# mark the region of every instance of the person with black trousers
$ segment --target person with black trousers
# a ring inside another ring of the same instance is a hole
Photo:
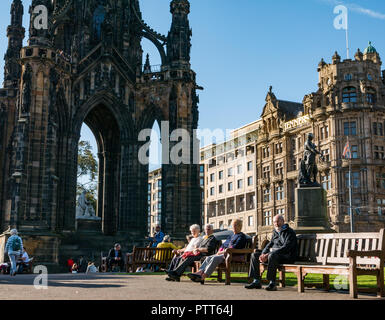
[[[109,252],[107,259],[107,262],[108,270],[112,270],[111,269],[113,265],[117,265],[120,267],[120,271],[123,271],[124,267],[124,261],[122,253],[120,244],[116,243],[114,246]]]
[[[207,224],[205,227],[205,231],[206,235],[204,236],[202,241],[199,247],[194,249],[193,251],[184,256],[180,259],[178,261],[175,265],[171,266],[169,270],[167,270],[168,277],[165,279],[168,281],[175,281],[179,282],[182,275],[188,266],[193,266],[195,261],[198,261],[205,257],[215,254],[215,250],[218,242],[214,235],[214,230],[213,225]]]
[[[274,228],[272,238],[268,245],[264,248],[262,252],[253,253],[251,257],[249,273],[249,277],[255,280],[250,284],[244,287],[248,289],[262,289],[260,273],[260,263],[264,263],[268,265],[267,278],[270,281],[268,286],[265,289],[269,291],[277,291],[276,282],[276,276],[277,270],[280,264],[290,264],[294,263],[297,257],[297,239],[294,230],[290,228],[288,224],[286,224],[283,215],[278,215],[273,218]]]

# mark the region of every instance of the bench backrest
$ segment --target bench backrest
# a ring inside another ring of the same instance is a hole
[[[385,238],[384,229],[382,229],[377,233],[344,233],[322,234],[300,235],[297,236],[298,242],[298,251],[299,261],[317,262],[324,265],[329,264],[349,264],[349,258],[347,254],[349,250],[368,251],[379,250],[381,251],[385,249]],[[378,267],[380,264],[380,258],[362,257],[357,257],[357,265],[374,265]]]
[[[152,262],[152,261],[168,263],[172,258],[172,253],[173,249],[171,248],[138,248],[134,247],[133,252],[133,261],[138,262]]]

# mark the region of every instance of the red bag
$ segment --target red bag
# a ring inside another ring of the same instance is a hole
[[[197,254],[195,254],[191,251],[188,252],[185,252],[182,256],[183,259],[185,259],[189,257],[195,257],[200,255],[199,251]]]

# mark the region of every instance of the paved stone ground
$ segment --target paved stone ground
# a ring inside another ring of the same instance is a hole
[[[350,300],[347,292],[326,292],[315,289],[306,289],[304,294],[299,294],[296,287],[279,288],[277,292],[268,292],[264,290],[244,290],[244,284],[236,283],[226,287],[223,283],[209,282],[204,285],[193,283],[185,276],[179,283],[165,281],[165,276],[149,275],[130,275],[96,274],[87,275],[83,274],[58,274],[49,276],[48,290],[36,290],[32,284],[36,275],[18,275],[14,278],[7,275],[0,275],[0,300],[23,300],[82,300],[86,299],[95,300],[200,300],[205,296],[205,300],[312,300]],[[374,295],[359,295],[360,300],[377,299]]]

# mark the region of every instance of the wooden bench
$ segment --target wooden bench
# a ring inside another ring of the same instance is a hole
[[[99,269],[99,272],[104,273],[111,271],[108,268],[107,258],[108,252],[106,256],[103,255],[103,252],[101,252],[101,257]],[[124,265],[123,270],[121,270],[122,273],[124,269],[126,269],[127,268],[126,263],[128,262],[124,261]]]
[[[135,272],[137,267],[141,265],[146,265],[148,264],[155,265],[166,268],[172,259],[172,254],[173,248],[144,248],[134,247],[132,253],[127,253],[127,257],[126,270],[128,272]]]
[[[280,275],[279,280],[281,286],[285,287],[285,272],[292,272],[297,275],[298,283],[298,291],[304,293],[304,280],[308,274],[323,274],[323,286],[326,290],[330,290],[330,275],[348,276],[350,296],[357,299],[358,290],[364,292],[376,292],[379,297],[385,297],[384,286],[384,275],[385,239],[384,228],[377,233],[342,233],[324,234],[298,235],[298,261],[291,265],[287,264],[281,265],[279,269]],[[377,277],[377,288],[373,289],[369,288],[357,288],[357,275],[371,275]],[[261,264],[261,272],[267,269],[267,264]]]
[[[217,268],[218,273],[217,278],[218,282],[223,282],[223,271],[225,274],[225,285],[231,285],[231,272],[249,272],[250,257],[257,247],[258,241],[257,235],[252,238],[248,236],[246,245],[244,249],[239,249],[229,248],[225,250],[226,259],[224,263],[220,264]],[[195,271],[198,271],[203,261],[195,261]],[[218,249],[221,245],[220,241]],[[240,280],[243,278],[236,278]]]

